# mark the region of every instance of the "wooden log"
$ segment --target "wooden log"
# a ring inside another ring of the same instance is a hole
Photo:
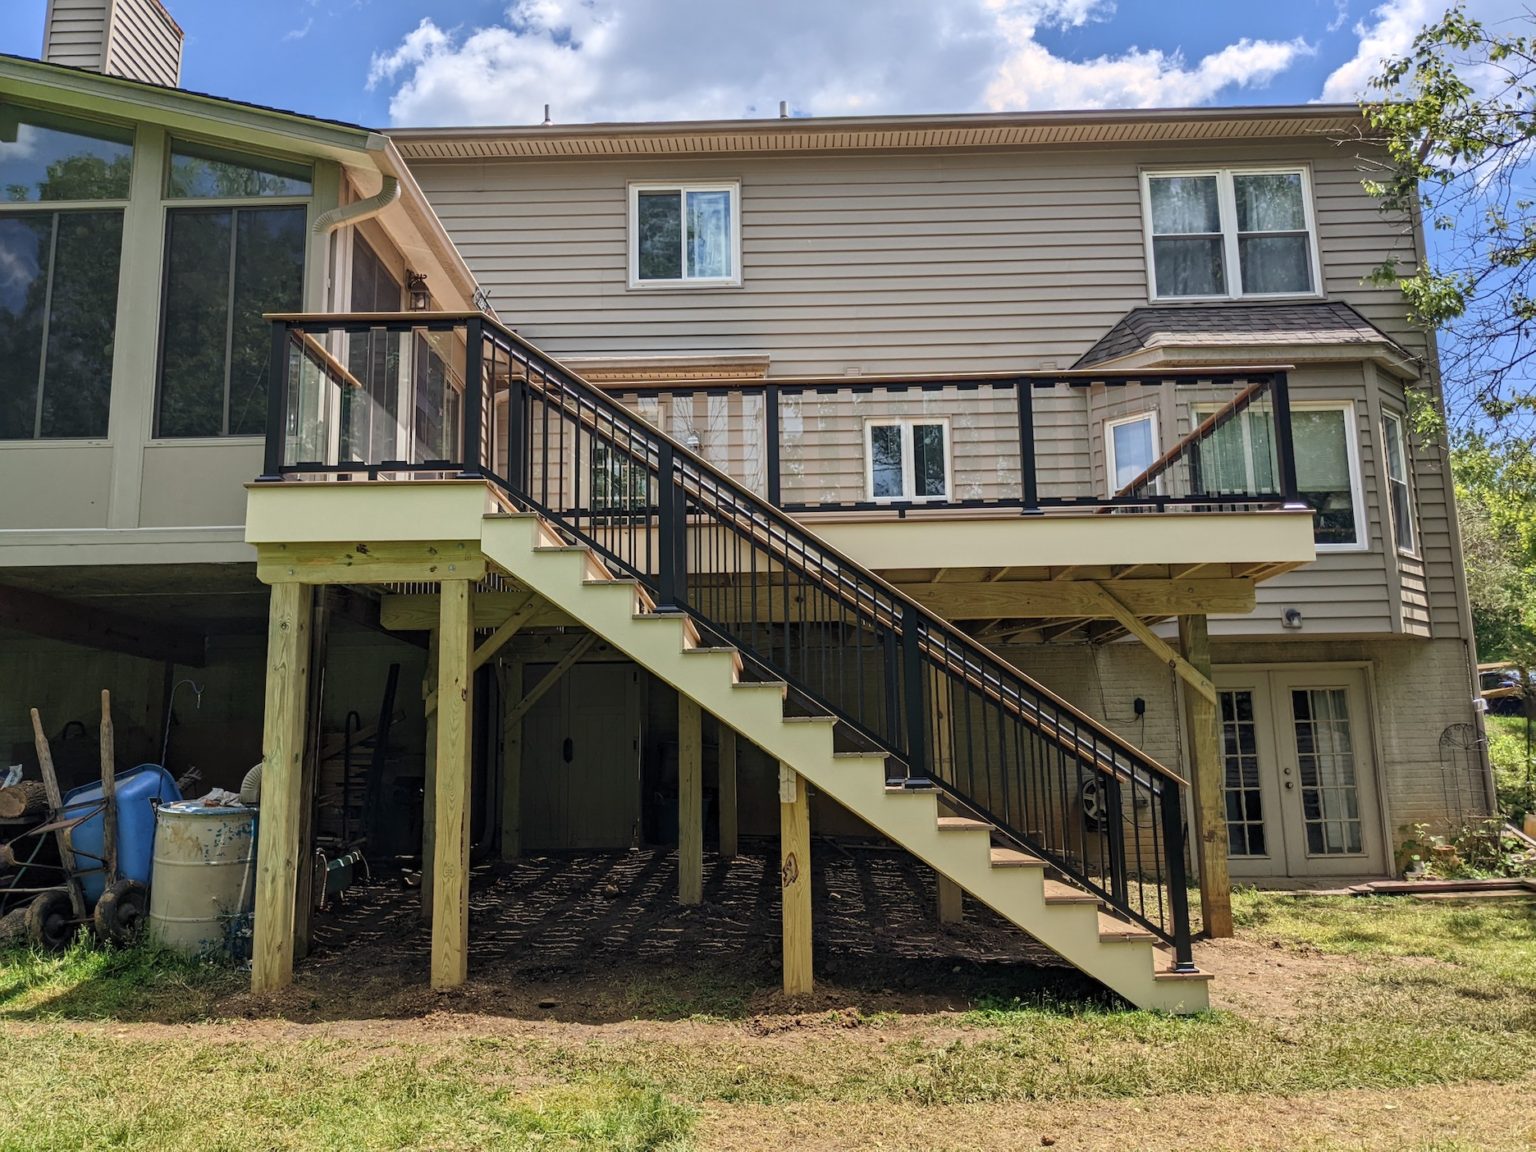
[[[37,708],[31,708],[30,714],[40,769],[47,795],[50,812],[55,820],[61,819],[63,804],[49,745]],[[83,892],[77,875],[70,827],[60,827],[54,832],[61,863],[66,873],[66,888],[70,896],[74,916],[82,921],[87,915]]]
[[[0,819],[41,818],[49,812],[49,802],[46,787],[41,781],[22,780],[11,787],[0,789]]]
[[[101,694],[100,753],[100,767],[104,806],[103,815],[103,850],[105,873],[105,887],[110,888],[116,883],[118,866],[117,840],[118,830],[118,817],[115,793],[115,744],[109,690],[103,689]]]

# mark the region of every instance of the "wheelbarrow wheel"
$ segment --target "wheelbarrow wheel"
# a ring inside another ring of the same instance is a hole
[[[94,923],[99,941],[116,945],[126,945],[136,942],[145,927],[148,898],[145,886],[131,879],[121,879],[105,890],[95,906]]]
[[[41,894],[34,898],[27,909],[26,923],[29,937],[36,946],[48,951],[60,951],[67,947],[74,935],[73,906],[69,894],[62,890],[52,890]]]

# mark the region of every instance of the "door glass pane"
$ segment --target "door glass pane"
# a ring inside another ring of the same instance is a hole
[[[1114,470],[1113,485],[1114,492],[1120,492],[1145,472],[1154,461],[1153,422],[1151,417],[1114,424],[1110,429]]]
[[[680,195],[677,191],[639,192],[636,217],[638,252],[638,278],[642,280],[677,280],[682,278],[682,224]]]
[[[944,426],[940,424],[922,424],[913,426],[913,469],[917,497],[942,497],[946,495],[946,479]]]
[[[1291,694],[1306,847],[1309,855],[1359,854],[1364,850],[1357,773],[1346,691],[1342,688],[1294,689]]]
[[[306,210],[301,206],[277,208],[245,209],[238,211],[229,372],[229,435],[260,435],[264,430],[271,341],[270,327],[263,314],[298,310],[302,304]]]
[[[1292,411],[1292,422],[1297,484],[1300,497],[1313,508],[1315,519],[1314,540],[1319,544],[1353,544],[1358,543],[1346,435],[1347,422],[1342,408]]]
[[[70,200],[127,199],[129,191],[133,152],[131,131],[102,125],[89,125],[40,113],[0,108],[0,200],[15,202]]]
[[[901,425],[874,425],[870,427],[871,473],[872,498],[899,498],[903,495]]]
[[[1266,856],[1267,850],[1259,776],[1257,733],[1252,692],[1247,690],[1221,692],[1221,708],[1224,757],[1224,790],[1230,856]]]
[[[1157,295],[1162,296],[1217,296],[1226,294],[1222,241],[1219,236],[1183,238],[1154,237],[1153,248]]]
[[[687,277],[692,278],[727,278],[732,275],[731,228],[731,194],[727,191],[691,191],[686,194],[688,215]]]

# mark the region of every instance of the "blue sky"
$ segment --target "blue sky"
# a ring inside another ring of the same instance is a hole
[[[548,100],[558,122],[775,114],[781,98],[803,114],[1005,110],[1015,108],[1304,102],[1352,97],[1384,51],[1401,51],[1414,30],[1443,7],[1435,0],[1291,0],[1287,3],[1234,3],[1228,0],[509,0],[187,0],[167,0],[187,35],[182,83],[189,88],[372,125],[536,122]],[[45,0],[0,0],[0,51],[33,56],[40,50]],[[1519,9],[1511,0],[1472,0],[1472,10],[1491,18]]]

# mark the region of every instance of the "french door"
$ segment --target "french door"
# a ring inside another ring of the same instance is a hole
[[[1300,670],[1218,671],[1230,871],[1234,877],[1353,875],[1386,874],[1377,793],[1377,769],[1373,755],[1363,672],[1351,668]]]

